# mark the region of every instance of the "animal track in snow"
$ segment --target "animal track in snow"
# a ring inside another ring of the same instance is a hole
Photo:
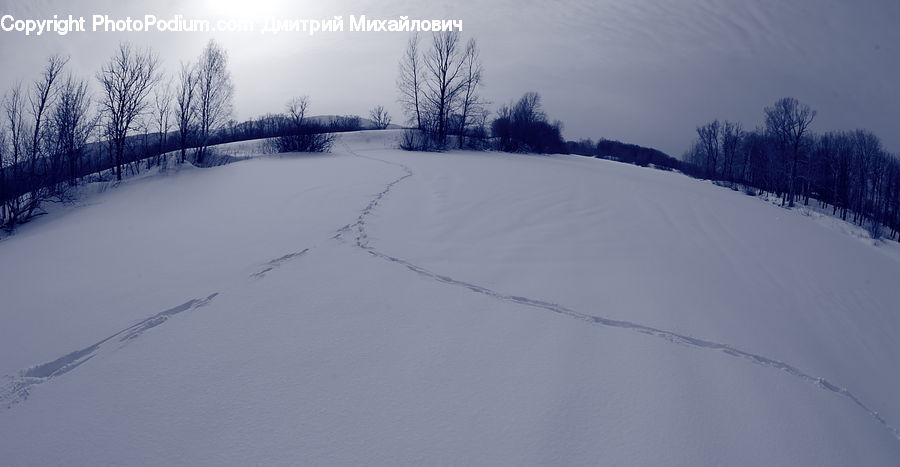
[[[257,272],[250,275],[250,277],[255,278],[260,278],[265,277],[266,273],[267,273],[278,267],[287,261],[305,254],[309,251],[309,247],[297,252],[287,254],[280,257],[272,260],[266,263],[264,268]]]
[[[845,398],[867,414],[900,442],[900,431],[887,422],[880,414],[861,401],[858,397],[846,388],[837,385],[824,378],[811,375],[790,364],[739,349],[726,344],[697,338],[682,334],[632,322],[612,319],[580,312],[561,305],[520,296],[503,294],[482,286],[435,273],[427,269],[402,259],[385,254],[370,245],[366,231],[366,218],[395,185],[414,175],[412,169],[406,165],[359,154],[344,143],[349,153],[354,156],[377,161],[402,168],[406,174],[387,184],[359,214],[355,223],[347,225],[338,230],[334,238],[343,241],[343,235],[355,230],[355,246],[364,250],[374,257],[403,266],[419,275],[441,283],[465,288],[472,292],[488,296],[500,300],[540,309],[577,319],[594,325],[622,329],[662,339],[672,343],[702,349],[720,352],[730,357],[741,359],[750,363],[778,370],[821,389]]]

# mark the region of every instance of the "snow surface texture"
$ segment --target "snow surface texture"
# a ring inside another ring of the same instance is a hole
[[[343,134],[331,155],[288,155],[261,157],[210,169],[181,170],[129,182],[38,220],[0,244],[1,280],[0,375],[0,455],[4,464],[508,464],[897,465],[900,461],[897,358],[900,354],[899,261],[884,249],[758,199],[675,174],[575,156],[539,156],[458,152],[426,154],[395,151],[396,131]]]

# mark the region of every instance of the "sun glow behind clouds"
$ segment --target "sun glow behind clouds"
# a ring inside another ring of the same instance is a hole
[[[276,16],[285,10],[286,0],[207,0],[206,5],[206,11],[218,16],[233,18],[258,18],[272,16]]]

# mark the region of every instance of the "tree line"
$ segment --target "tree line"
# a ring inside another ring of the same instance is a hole
[[[174,163],[213,164],[210,146],[229,142],[262,138],[275,138],[277,150],[327,151],[332,139],[329,133],[362,129],[361,117],[355,116],[336,116],[325,121],[306,118],[309,97],[291,99],[284,113],[266,115],[240,123],[231,118],[234,89],[228,65],[228,54],[220,44],[211,39],[195,60],[181,63],[174,75],[166,76],[157,55],[148,48],[140,49],[127,42],[120,43],[115,52],[101,67],[92,80],[78,76],[67,70],[68,58],[57,55],[49,57],[40,74],[29,83],[20,82],[2,96],[0,120],[0,227],[9,230],[43,212],[41,207],[45,202],[71,200],[73,187],[87,180],[121,180],[124,176],[157,166],[164,170],[169,162],[167,154],[175,152]],[[391,116],[380,106],[373,110],[376,127],[388,127]]]
[[[809,130],[817,112],[793,98],[784,98],[765,108],[765,126],[748,132],[739,123],[717,120],[697,128],[697,138],[688,152],[679,160],[657,150],[611,140],[564,142],[561,136],[562,124],[558,121],[550,123],[542,109],[540,95],[531,91],[513,103],[501,106],[488,126],[488,104],[479,97],[478,89],[483,83],[483,72],[476,40],[470,39],[463,48],[459,32],[432,33],[431,39],[424,47],[418,35],[411,38],[401,59],[397,84],[406,117],[413,130],[404,134],[400,147],[411,150],[444,150],[453,143],[458,147],[488,148],[511,152],[572,153],[670,170],[679,170],[690,176],[709,179],[734,187],[742,186],[749,194],[770,193],[780,197],[782,204],[791,207],[799,200],[808,205],[811,199],[832,210],[832,214],[867,228],[875,239],[885,234],[892,238],[900,237],[900,165],[898,159],[884,150],[878,137],[866,130],[814,134]]]
[[[764,109],[765,125],[747,132],[739,123],[717,120],[698,127],[696,140],[679,161],[658,150],[611,140],[563,141],[561,121],[549,122],[538,93],[528,92],[516,101],[500,106],[491,121],[487,103],[480,95],[484,74],[476,39],[464,43],[458,31],[432,32],[429,42],[412,35],[400,60],[397,86],[409,129],[402,135],[401,148],[413,150],[443,150],[449,147],[491,149],[513,152],[572,153],[679,171],[693,177],[709,179],[754,194],[761,192],[779,196],[783,205],[815,202],[832,209],[832,214],[866,227],[874,236],[900,237],[900,161],[884,150],[878,137],[865,130],[813,133],[809,130],[817,112],[793,98],[785,98]],[[306,96],[290,99],[284,113],[269,114],[240,123],[232,119],[233,88],[226,51],[211,39],[196,60],[180,64],[177,74],[167,79],[154,52],[122,43],[94,77],[101,92],[92,95],[90,81],[66,71],[67,57],[51,56],[38,76],[26,85],[20,82],[4,95],[0,120],[0,227],[10,229],[40,213],[42,202],[69,199],[70,189],[86,179],[121,179],[125,173],[168,164],[167,153],[176,152],[175,163],[210,164],[210,146],[235,141],[273,137],[277,151],[328,151],[333,141],[332,132],[361,130],[362,118],[350,115],[313,120],[307,116],[310,100]],[[388,128],[392,119],[380,104],[369,112],[374,128]]]
[[[137,49],[127,42],[119,44],[115,52],[94,76],[99,93],[92,93],[89,80],[67,71],[68,58],[56,55],[49,58],[39,76],[28,84],[20,82],[4,95],[0,128],[0,226],[10,229],[42,212],[41,204],[48,201],[68,199],[71,188],[89,175],[107,170],[118,180],[122,179],[124,169],[130,165],[132,171],[140,171],[138,160],[146,158],[148,167],[162,161],[158,156],[167,145],[172,116],[176,117],[183,153],[188,144],[197,145],[197,158],[201,159],[212,134],[230,111],[232,89],[225,51],[211,40],[194,65],[183,65],[177,88],[177,106],[173,106],[172,80],[163,84],[158,57],[149,49]],[[148,158],[149,141],[151,133],[156,135],[156,159]],[[134,156],[138,146],[144,150],[141,159]]]
[[[811,201],[831,210],[832,214],[866,228],[875,239],[885,235],[891,238],[900,237],[900,160],[885,150],[879,138],[868,130],[835,131],[818,134],[811,132],[810,127],[817,114],[808,106],[793,98],[783,98],[764,109],[765,125],[748,131],[739,123],[715,120],[697,128],[695,141],[683,157],[685,163],[682,170],[691,175],[735,187],[743,187],[748,194],[769,193],[779,197],[782,205],[792,207],[799,202],[808,205]]]
[[[567,141],[566,146],[566,152],[573,154],[599,158],[637,165],[645,167],[652,167],[663,170],[683,170],[683,165],[681,161],[659,150],[619,141],[601,138],[598,142],[588,139],[577,141]]]

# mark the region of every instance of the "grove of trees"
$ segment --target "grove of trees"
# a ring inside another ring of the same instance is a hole
[[[683,166],[682,162],[659,150],[608,139],[601,139],[595,143],[589,139],[578,141],[568,141],[566,145],[567,153],[606,159],[646,167],[651,166],[663,170],[681,170]]]
[[[806,205],[813,201],[831,209],[833,214],[867,228],[875,239],[884,235],[896,239],[900,232],[900,159],[884,150],[878,136],[866,130],[836,131],[819,134],[812,133],[809,128],[816,115],[816,111],[792,98],[783,98],[765,109],[765,126],[746,132],[739,123],[715,120],[697,128],[697,137],[692,147],[684,156],[686,173],[734,186],[743,186],[748,193],[765,192],[779,197],[782,205],[792,206],[799,201]]]
[[[48,59],[40,75],[27,85],[18,84],[3,97],[3,123],[0,127],[0,226],[7,228],[29,219],[40,212],[41,203],[47,200],[65,198],[67,189],[79,172],[87,140],[97,121],[90,114],[91,101],[86,81],[71,74],[64,74],[69,59],[55,55]]]
[[[490,126],[492,141],[488,141],[488,103],[481,98],[479,90],[483,83],[484,72],[477,40],[471,39],[463,45],[460,35],[457,31],[433,32],[425,45],[418,34],[411,36],[400,62],[397,83],[399,99],[412,130],[405,133],[400,147],[410,150],[443,150],[452,145],[448,137],[455,137],[455,146],[459,148],[492,146],[499,150],[513,152],[563,152],[567,149],[561,135],[561,122],[549,123],[542,108],[540,95],[530,91],[513,103],[501,106]]]
[[[492,122],[491,129],[492,136],[496,139],[496,148],[503,151],[514,152],[561,153],[568,152],[565,143],[561,135],[562,125],[559,121],[549,123],[542,107],[540,95],[535,92],[529,92],[523,95],[515,104],[501,106],[496,119]]]
[[[261,138],[280,138],[284,150],[327,151],[333,138],[328,133],[361,129],[359,116],[338,116],[325,121],[310,121],[305,114],[308,98],[294,103],[285,114],[271,114],[241,123],[232,120],[233,85],[228,67],[228,54],[221,45],[211,39],[195,61],[181,64],[175,75],[167,78],[159,59],[149,48],[139,49],[127,42],[120,43],[91,81],[67,72],[68,58],[56,55],[50,57],[41,71],[32,81],[18,84],[2,95],[0,119],[0,228],[11,230],[43,212],[42,203],[72,199],[74,187],[85,180],[120,180],[125,176],[156,165],[165,168],[167,153],[175,152],[177,163],[211,164],[209,146],[234,141]],[[381,119],[390,119],[385,111]]]

